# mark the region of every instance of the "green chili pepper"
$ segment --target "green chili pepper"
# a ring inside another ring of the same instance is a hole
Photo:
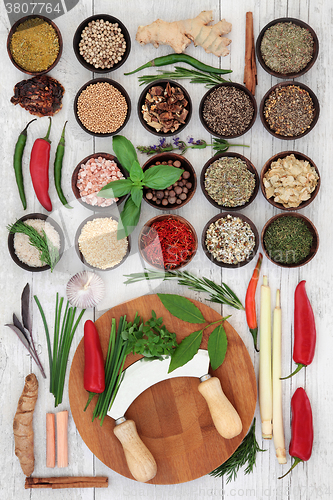
[[[22,160],[23,154],[27,139],[27,131],[28,127],[32,122],[38,120],[33,118],[26,126],[19,136],[16,144],[15,149],[13,163],[16,181],[18,188],[20,197],[24,210],[27,208],[27,205],[24,188],[22,168]]]
[[[67,122],[66,120],[63,128],[61,137],[56,150],[54,165],[54,178],[56,190],[59,198],[63,205],[67,208],[74,208],[69,205],[63,193],[61,186],[61,179],[63,159],[65,150],[65,129]]]
[[[149,67],[158,66],[163,66],[176,63],[183,62],[188,64],[199,70],[210,73],[222,74],[231,73],[233,70],[225,70],[207,65],[190,56],[186,54],[180,54],[174,53],[169,55],[156,58],[148,62],[142,66],[131,72],[124,74],[126,75],[130,75]]]

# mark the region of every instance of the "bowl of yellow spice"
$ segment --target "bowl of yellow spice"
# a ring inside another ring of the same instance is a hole
[[[45,16],[38,15],[29,15],[20,19],[12,26],[7,39],[7,49],[9,57],[16,68],[25,73],[36,76],[44,74],[53,69],[60,59],[63,45],[61,33],[55,23]]]

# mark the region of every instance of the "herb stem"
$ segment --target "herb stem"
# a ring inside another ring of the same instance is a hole
[[[144,84],[148,84],[162,78],[169,79],[189,79],[191,83],[197,83],[204,84],[208,88],[215,86],[216,84],[223,83],[230,81],[223,78],[219,75],[209,72],[203,72],[182,67],[176,66],[174,71],[157,70],[159,74],[151,75],[147,75],[139,76],[138,79],[140,83],[140,86]]]

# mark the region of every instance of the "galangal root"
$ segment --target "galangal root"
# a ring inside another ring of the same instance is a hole
[[[217,56],[225,56],[229,54],[227,47],[231,42],[231,40],[221,36],[231,32],[232,24],[223,19],[214,25],[206,26],[213,20],[212,11],[202,11],[196,18],[180,21],[168,22],[158,19],[149,25],[145,26],[139,26],[136,36],[136,40],[142,45],[151,43],[157,48],[160,44],[164,45],[168,45],[177,53],[183,53],[193,40],[194,45],[203,47],[207,53],[212,53]]]
[[[38,382],[36,377],[33,373],[26,376],[24,389],[18,402],[17,410],[14,418],[13,425],[15,444],[15,454],[19,459],[22,470],[26,476],[30,476],[34,469],[34,444],[33,421],[33,414],[38,394]]]

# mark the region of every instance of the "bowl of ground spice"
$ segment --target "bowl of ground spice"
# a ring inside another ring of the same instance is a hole
[[[144,224],[139,236],[139,251],[144,260],[154,268],[166,270],[177,270],[182,268],[190,262],[196,254],[198,243],[197,236],[194,228],[187,220],[180,216],[166,214],[152,218]]]
[[[7,39],[7,52],[12,62],[16,68],[25,73],[35,76],[45,74],[54,68],[61,57],[63,45],[62,37],[60,31],[54,22],[46,17],[39,15],[30,15],[20,19],[12,26]]]
[[[86,19],[78,26],[73,39],[73,46],[75,54],[79,62],[88,70],[98,73],[105,73],[113,71],[117,69],[124,64],[129,55],[131,47],[131,42],[129,33],[124,24],[118,19],[112,16],[104,14],[97,14]]]
[[[144,188],[143,193],[144,200],[151,206],[160,210],[172,210],[181,208],[191,200],[196,190],[197,183],[197,179],[195,171],[193,167],[189,161],[181,155],[174,153],[165,152],[156,155],[149,159],[142,167],[144,171],[156,165],[167,165],[182,169],[183,172],[179,179],[172,185],[163,190],[157,190],[148,188]]]
[[[200,182],[203,193],[209,202],[215,207],[219,209],[227,208],[229,211],[238,210],[246,207],[254,200],[257,195],[259,187],[259,177],[256,169],[252,163],[245,157],[237,153],[220,153],[207,161],[201,172]]]
[[[268,220],[263,229],[261,235],[261,242],[263,250],[268,259],[272,262],[282,267],[293,268],[303,266],[313,259],[318,250],[319,244],[319,235],[314,225],[307,217],[295,212],[290,212],[277,215]]]
[[[266,130],[275,137],[286,140],[293,140],[308,134],[314,127],[318,121],[320,109],[319,102],[313,91],[305,85],[299,82],[290,83],[292,82],[285,81],[273,86],[264,96],[260,105],[260,118]]]
[[[256,44],[256,52],[258,60],[265,71],[276,77],[285,79],[292,78],[296,78],[307,72],[314,64],[318,56],[319,48],[319,44],[317,36],[314,30],[307,24],[300,20],[292,18],[280,18],[269,23],[263,28],[258,37]]]
[[[259,244],[259,235],[256,227],[251,220],[242,214],[235,212],[225,212],[212,217],[205,226],[202,233],[202,247],[205,254],[211,262],[221,267],[232,268],[239,268],[249,263],[254,257],[258,250]]]
[[[203,97],[200,103],[199,112],[199,116],[202,124],[209,133],[220,138],[235,138],[244,134],[250,130],[255,121],[257,113],[257,106],[255,98],[252,94],[245,86],[231,82],[227,82],[212,87]]]
[[[89,81],[79,89],[74,101],[74,113],[78,123],[84,131],[94,136],[101,137],[105,137],[112,136],[124,128],[129,119],[131,110],[131,104],[129,96],[124,88],[117,82],[113,80],[105,78],[97,78]]]
[[[78,228],[75,237],[75,247],[80,260],[88,267],[106,271],[114,269],[122,264],[128,256],[130,252],[130,240],[129,236],[117,241],[118,218],[109,216],[95,214],[89,217],[82,222]]]

